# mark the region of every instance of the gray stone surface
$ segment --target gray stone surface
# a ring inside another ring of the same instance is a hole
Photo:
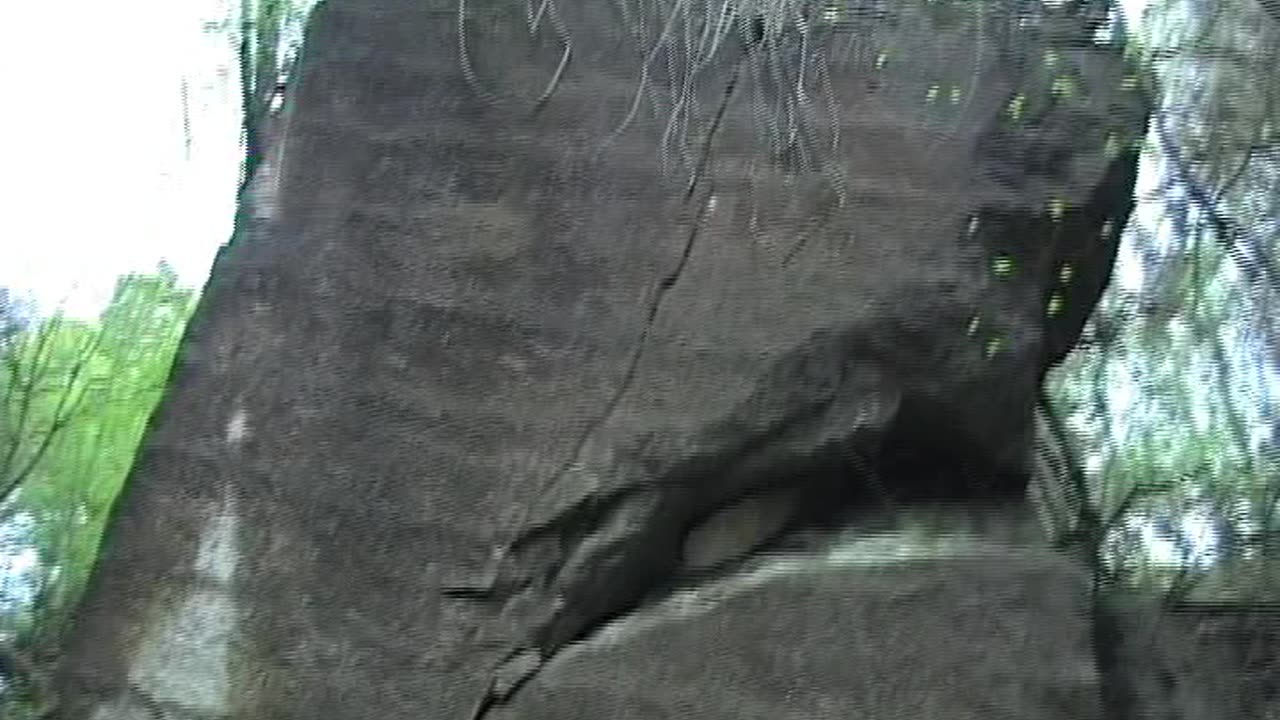
[[[1172,609],[1142,598],[1122,595],[1108,598],[1104,621],[1114,660],[1115,704],[1123,716],[1141,720],[1272,720],[1280,716],[1280,605],[1234,605],[1222,608],[1196,603]]]
[[[1047,367],[1070,347],[1106,281],[1130,198],[1145,107],[1116,50],[1069,41],[1036,2],[861,2],[832,18],[816,3],[783,2],[766,23],[734,18],[719,34],[721,3],[329,0],[311,22],[295,86],[234,243],[222,253],[117,512],[60,675],[67,718],[99,718],[121,696],[179,717],[461,719],[536,703],[524,688],[560,688],[558,670],[613,618],[655,612],[677,636],[739,643],[711,654],[727,669],[756,656],[764,663],[719,681],[718,694],[750,696],[759,673],[821,673],[810,658],[862,657],[864,632],[881,644],[947,606],[957,650],[995,611],[960,608],[1003,586],[1013,628],[1078,627],[1076,606],[1041,602],[1040,573],[1053,563],[944,564],[872,574],[842,570],[776,579],[694,619],[663,618],[658,606],[674,587],[727,581],[764,553],[795,549],[870,507],[888,513],[923,499],[1019,498],[1035,392]],[[1034,678],[1048,634],[1015,652],[1000,643],[989,686],[904,700],[958,719],[980,706],[1034,718],[1055,691]],[[958,669],[964,661],[923,656],[917,639],[843,698],[866,703],[896,661]],[[798,685],[770,707],[819,708],[826,692]],[[812,633],[836,616],[850,638],[827,649]],[[601,684],[637,650],[595,656]],[[891,615],[894,586],[920,601]],[[898,708],[871,705],[870,717],[897,717]],[[619,688],[590,689],[595,708]],[[642,712],[642,698],[605,716]],[[556,690],[541,714],[572,696]]]
[[[497,719],[541,720],[610,717],[640,720],[685,717],[732,720],[883,718],[1021,718],[1087,720],[1102,718],[1098,678],[1092,652],[1088,580],[1078,567],[1047,551],[954,534],[938,547],[915,547],[908,537],[888,532],[879,538],[846,539],[827,552],[764,557],[747,572],[683,593],[619,623],[553,661],[510,706],[492,714]]]

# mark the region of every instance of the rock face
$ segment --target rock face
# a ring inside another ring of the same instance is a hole
[[[1268,720],[1280,714],[1280,607],[1273,604],[1237,605],[1227,609],[1204,605],[1188,605],[1172,610],[1155,606],[1150,601],[1119,595],[1106,598],[1103,620],[1110,638],[1108,655],[1115,666],[1115,705],[1119,717],[1168,720]]]
[[[1146,105],[1118,50],[1092,44],[1085,19],[1027,2],[662,2],[571,0],[534,4],[472,0],[329,0],[314,15],[282,129],[235,242],[220,255],[163,404],[117,510],[61,676],[67,718],[428,718],[612,716],[841,717],[864,703],[870,716],[1092,718],[1079,605],[1084,580],[1043,554],[1017,559],[1016,544],[896,569],[854,570],[822,560],[834,527],[885,524],[919,502],[1020,499],[1036,392],[1045,371],[1070,348],[1105,284],[1128,211]],[[784,556],[790,566],[690,617],[670,608],[683,593],[746,583],[755,565]]]
[[[768,557],[732,577],[679,593],[559,655],[506,706],[492,712],[493,719],[564,720],[619,716],[646,719],[685,717],[732,720],[942,717],[952,720],[1011,716],[1071,720],[1102,719],[1098,677],[1091,648],[1088,582],[1080,568],[1047,550],[1002,543],[991,527],[983,534],[950,533],[945,544],[904,548],[910,540],[902,532],[850,532],[826,552]],[[1002,507],[997,517],[1007,523],[1010,508]],[[955,518],[955,507],[934,511]]]

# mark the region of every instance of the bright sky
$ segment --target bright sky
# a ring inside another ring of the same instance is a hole
[[[117,276],[133,271],[152,272],[161,258],[167,259],[187,285],[202,287],[216,249],[230,237],[240,160],[237,74],[227,36],[203,32],[203,22],[227,17],[228,0],[133,0],[121,3],[69,0],[61,3],[21,2],[7,4],[0,28],[0,82],[6,91],[6,112],[0,114],[0,137],[7,138],[5,172],[0,177],[0,285],[33,295],[45,312],[64,302],[70,315],[93,318],[109,301]],[[12,583],[36,561],[33,547],[0,554],[0,590],[19,591]],[[183,117],[184,82],[192,145],[188,153]]]
[[[68,312],[78,316],[95,316],[109,298],[117,276],[132,271],[153,271],[161,257],[168,260],[186,284],[202,286],[215,251],[230,235],[239,165],[237,89],[233,55],[225,35],[202,33],[202,20],[225,17],[225,0],[135,0],[119,3],[71,0],[62,3],[22,2],[7,5],[0,31],[0,73],[8,100],[0,128],[7,139],[5,173],[0,183],[5,203],[0,219],[0,285],[32,293],[46,312],[65,299]],[[189,157],[184,142],[183,89],[185,79],[193,140]]]

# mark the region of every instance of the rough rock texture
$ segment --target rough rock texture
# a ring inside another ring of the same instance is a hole
[[[1063,557],[1030,544],[1039,528],[1007,505],[981,512],[948,507],[890,514],[892,525],[871,531],[855,526],[818,553],[768,555],[731,577],[678,593],[557,656],[510,705],[491,714],[495,720],[564,720],[611,717],[651,720],[692,717],[702,720],[842,720],[850,717],[980,719],[1101,720],[1100,685],[1092,654],[1088,575]],[[940,518],[975,520],[969,529],[939,524]],[[929,529],[939,541],[929,545],[908,528]]]
[[[1280,605],[1217,607],[1193,605],[1171,610],[1141,599],[1120,596],[1107,598],[1103,642],[1108,647],[1115,685],[1113,702],[1119,717],[1147,720],[1271,720],[1280,716]]]
[[[1021,497],[1035,391],[1047,367],[1069,349],[1106,282],[1130,199],[1145,102],[1115,49],[1090,45],[1081,21],[1027,2],[850,2],[843,7],[787,0],[760,21],[717,2],[422,0],[329,0],[314,15],[278,140],[253,186],[238,238],[221,256],[115,518],[61,675],[67,718],[465,718],[537,704],[523,689],[564,685],[562,649],[619,671],[639,649],[575,650],[609,619],[654,609],[674,588],[728,579],[768,548],[807,554],[820,568],[821,527],[841,526],[851,510],[900,508],[923,500]],[[987,615],[961,609],[1004,584],[1020,627],[1078,629],[1074,605],[1043,600],[1037,582],[1075,583],[1044,560],[984,564],[967,588],[952,562],[914,570],[785,574],[696,618],[662,618],[680,636],[731,640],[721,661],[766,650],[815,670],[819,652],[864,653],[852,639],[827,650],[810,630],[831,616],[888,638],[913,628],[954,626],[957,653]],[[876,696],[899,660],[962,669],[962,657],[921,657],[918,639],[842,695],[794,687],[789,707],[868,702],[869,718],[900,717],[898,701],[936,708],[939,717],[1053,717],[1037,675],[1048,634],[983,666],[1003,681],[947,706],[945,693]],[[727,675],[717,693],[745,692],[754,675]],[[894,616],[889,598],[901,590],[922,600]],[[941,606],[957,608],[949,625],[922,619]],[[605,716],[642,713],[642,698]]]

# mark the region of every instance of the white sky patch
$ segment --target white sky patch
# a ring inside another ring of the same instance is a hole
[[[12,602],[22,606],[30,602],[34,595],[34,589],[29,582],[29,573],[35,569],[39,561],[38,552],[36,548],[22,541],[23,535],[31,532],[32,520],[31,516],[25,513],[18,513],[5,524],[0,526],[0,612],[13,610]]]
[[[120,4],[73,0],[67,3],[13,3],[0,27],[0,70],[12,111],[0,115],[0,127],[6,139],[5,212],[0,217],[0,285],[34,296],[44,314],[65,301],[69,314],[93,318],[109,301],[117,276],[130,272],[152,272],[163,257],[174,267],[185,285],[203,286],[214,252],[231,234],[240,158],[237,74],[227,35],[201,32],[203,21],[220,19],[226,11],[216,0],[141,0]],[[185,78],[192,143],[188,157],[184,130],[183,89]]]
[[[1153,524],[1143,525],[1141,531],[1145,550],[1154,564],[1178,568],[1184,564],[1196,567],[1205,567],[1211,565],[1221,552],[1213,532],[1213,519],[1205,515],[1192,513],[1179,518],[1175,527],[1167,529],[1176,532],[1176,536],[1163,532]]]
[[[1151,0],[1121,0],[1120,6],[1126,21],[1129,25],[1129,31],[1131,32],[1136,29],[1135,26],[1142,17],[1147,8]]]

